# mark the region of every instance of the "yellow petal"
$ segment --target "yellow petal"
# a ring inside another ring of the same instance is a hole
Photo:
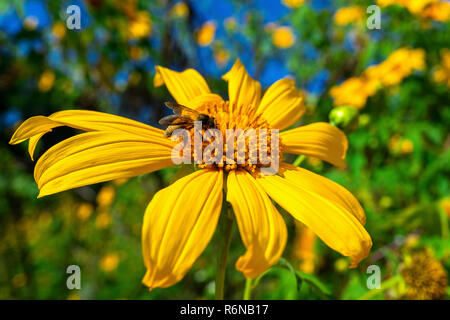
[[[30,138],[29,147],[29,152],[32,159],[35,148],[40,138],[46,133],[52,131],[52,129],[61,126],[67,126],[86,131],[117,131],[130,133],[146,137],[161,136],[165,133],[161,130],[150,126],[137,121],[114,115],[100,112],[84,110],[68,110],[54,113],[48,117],[40,116],[31,117],[22,123],[16,131],[11,139],[10,144],[17,144],[29,138]]]
[[[295,81],[288,79],[281,79],[270,86],[268,90],[265,93],[258,108],[258,112],[262,113],[263,118],[268,121],[272,128],[280,129],[284,129],[295,123],[303,114],[305,110],[303,94],[295,87]]]
[[[211,93],[207,93],[209,94],[203,94],[196,97],[189,102],[186,106],[187,106],[193,109],[197,109],[204,105],[205,104],[209,103],[214,104],[218,104],[218,105],[224,102],[221,96]]]
[[[280,133],[280,137],[284,147],[283,152],[295,154],[301,154],[314,157],[328,162],[339,167],[345,167],[346,165],[344,161],[348,146],[348,142],[346,136],[341,130],[330,124],[322,122],[318,122],[293,129]]]
[[[127,178],[158,170],[164,167],[173,165],[171,158],[171,153],[173,146],[173,142],[163,137],[148,138],[121,132],[107,132],[100,131],[79,134],[57,144],[45,152],[38,161],[35,167],[34,176],[40,190],[39,197],[86,185],[122,178]]]
[[[180,104],[187,106],[191,100],[200,95],[210,93],[209,87],[204,78],[194,69],[187,69],[181,72],[174,71],[160,66],[156,66],[156,73],[154,79],[154,86],[157,87],[165,84],[174,99]]]
[[[231,70],[221,77],[228,82],[228,86],[229,100],[231,105],[236,105],[236,107],[245,106],[243,107],[251,106],[257,108],[260,102],[261,92],[261,87],[260,83],[252,78],[247,72],[244,66],[238,58],[231,69]]]
[[[272,203],[270,199],[250,174],[245,171],[231,171],[228,176],[227,181],[227,201],[231,203],[233,207],[241,237],[244,244],[247,249],[246,253],[239,258],[236,263],[236,269],[240,271],[248,278],[254,278],[276,263],[282,254],[287,240],[287,231],[285,223],[283,219]]]
[[[158,287],[168,287],[181,280],[208,244],[215,230],[220,215],[223,193],[223,174],[221,170],[200,170],[178,180],[173,184],[157,193],[149,204],[145,213],[142,234],[143,257],[147,271],[142,282],[151,289]]]
[[[356,217],[332,198],[332,199],[323,194],[317,193],[307,188],[282,177],[274,175],[275,176],[261,176],[256,179],[261,185],[268,195],[287,211],[296,219],[303,223],[314,232],[331,248],[352,259],[351,267],[356,267],[361,260],[368,256],[372,243],[370,236]]]
[[[366,219],[364,211],[357,199],[345,188],[331,180],[305,169],[301,168],[285,163],[281,163],[280,168],[280,175],[300,187],[327,198],[331,201],[333,201],[351,213],[364,225],[366,221]]]

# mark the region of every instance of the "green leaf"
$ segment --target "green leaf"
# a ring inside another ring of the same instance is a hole
[[[295,273],[296,277],[298,278],[300,282],[304,282],[308,284],[318,295],[324,298],[328,299],[332,294],[329,288],[323,283],[315,276],[311,274],[305,273],[298,270],[296,270]]]

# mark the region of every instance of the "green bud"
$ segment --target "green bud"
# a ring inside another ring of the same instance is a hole
[[[330,123],[340,128],[345,129],[353,130],[357,128],[358,122],[358,109],[354,107],[348,106],[340,106],[335,108],[330,112],[329,117]]]

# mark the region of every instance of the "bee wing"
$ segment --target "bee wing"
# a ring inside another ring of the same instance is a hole
[[[162,125],[192,125],[194,120],[192,118],[183,116],[173,115],[168,115],[170,116],[163,117],[163,118],[159,120],[159,124]]]
[[[175,115],[182,115],[180,114],[197,116],[200,113],[195,110],[179,104],[174,102],[165,102],[165,105],[174,111]]]
[[[169,125],[179,117],[176,115],[168,115],[170,116],[166,116],[160,119],[158,123],[161,125]]]

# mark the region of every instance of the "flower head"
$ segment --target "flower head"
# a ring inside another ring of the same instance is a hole
[[[290,8],[297,8],[301,6],[306,1],[304,0],[281,0],[282,4]]]
[[[406,283],[406,290],[404,297],[411,300],[437,300],[442,298],[445,294],[448,281],[446,271],[440,262],[427,251],[415,253],[404,262],[400,271]]]
[[[349,7],[345,7],[338,9],[334,16],[335,23],[338,25],[347,25],[353,22],[362,22],[364,15],[364,11],[362,7],[358,6],[351,6]]]
[[[196,32],[196,39],[198,44],[203,47],[210,45],[213,41],[215,37],[215,34],[217,26],[216,22],[211,20],[204,23]]]
[[[152,31],[153,23],[151,19],[151,17],[149,13],[145,11],[141,11],[136,14],[136,15],[130,22],[128,28],[128,33],[130,38],[133,39],[138,39],[143,38],[150,35]]]
[[[291,27],[287,26],[274,26],[270,31],[272,34],[272,41],[275,46],[279,48],[284,49],[291,47],[295,42],[296,38],[292,31]]]
[[[142,231],[143,258],[147,270],[143,282],[150,288],[171,286],[182,279],[211,240],[218,222],[224,197],[232,206],[242,240],[247,250],[236,262],[236,268],[249,278],[255,278],[276,262],[283,252],[288,237],[284,220],[272,202],[274,200],[297,220],[302,222],[331,248],[350,258],[352,268],[367,256],[372,244],[371,238],[364,228],[365,215],[361,206],[351,193],[338,184],[307,170],[282,162],[276,175],[262,175],[264,164],[250,161],[249,152],[244,152],[244,162],[210,164],[200,162],[197,170],[156,193],[146,209]],[[45,152],[37,162],[34,175],[42,196],[90,184],[140,175],[173,165],[172,154],[176,142],[165,136],[163,131],[138,122],[117,116],[91,111],[74,110],[58,112],[48,117],[38,116],[27,119],[17,130],[9,143],[16,144],[30,138],[29,151],[32,156],[37,143],[42,136],[56,127],[64,125],[87,131],[59,143]],[[260,83],[250,76],[239,59],[223,77],[228,84],[228,101],[211,92],[206,81],[197,71],[190,68],[180,73],[157,65],[154,86],[166,85],[176,102],[216,119],[219,133],[231,129],[252,130],[285,129],[294,124],[304,113],[303,94],[296,88],[293,80],[283,78],[271,85],[263,96]],[[344,133],[330,124],[318,122],[279,133],[279,155],[275,160],[280,160],[282,153],[303,154],[343,167],[348,144]],[[236,159],[238,155],[233,153],[229,157]],[[245,145],[250,146],[250,142],[244,139]]]

